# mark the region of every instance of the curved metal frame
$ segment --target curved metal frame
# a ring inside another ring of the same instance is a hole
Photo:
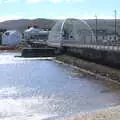
[[[91,27],[86,21],[80,19],[76,19],[74,20],[79,20],[85,24],[86,25],[87,25],[91,32],[91,37],[92,35],[91,39],[92,41],[94,36],[95,41],[96,43],[96,40],[94,34],[94,33]],[[61,27],[60,34],[60,38],[62,38],[61,35],[62,35],[64,26],[67,20],[73,19],[75,18],[68,18],[64,20]]]
[[[73,20],[73,21],[70,22],[73,22],[72,24],[73,24],[73,26],[76,25],[77,22],[78,22],[78,24],[80,24],[83,23],[83,25],[86,25],[88,27],[88,30],[91,31],[89,33],[90,34],[90,40],[91,40],[90,45],[94,44],[94,43],[96,43],[96,40],[94,35],[94,33],[90,25],[85,21],[84,20],[80,20],[80,19],[68,18],[64,20],[61,20],[61,23],[60,23],[61,24],[59,29],[61,30],[57,31],[58,32],[59,39],[60,41],[59,41],[59,45],[57,46],[62,47],[63,43],[64,40],[63,39],[62,35],[63,35],[63,29],[64,29],[64,27],[67,22],[67,21]],[[51,43],[53,42],[51,41]],[[54,41],[53,44],[54,44]],[[74,20],[76,20],[74,21]],[[57,23],[56,24],[57,25]],[[59,26],[59,24],[58,25]],[[95,40],[93,41],[93,40]],[[60,21],[59,21],[60,22]],[[74,33],[73,33],[74,34]],[[57,40],[56,40],[57,41]]]

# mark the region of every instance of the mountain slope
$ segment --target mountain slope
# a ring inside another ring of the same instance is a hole
[[[40,19],[29,20],[31,19],[25,19],[15,20],[11,20],[3,22],[0,22],[0,29],[14,29],[19,31],[22,32],[26,29],[29,27],[27,26],[34,26],[35,25],[39,27],[40,28],[47,28],[51,29],[52,27],[56,22],[56,20],[42,19],[38,18]]]
[[[51,29],[53,26],[57,21],[58,20],[45,19],[37,18],[39,19],[34,19],[32,20],[28,19],[12,20],[7,21],[3,22],[0,22],[0,29],[15,29],[21,32],[23,32],[26,28],[27,30],[28,26],[33,26],[35,25],[39,27],[37,28],[46,28]],[[98,19],[97,22],[98,20],[98,24],[97,28],[100,29],[104,29],[108,31],[113,31],[114,33],[115,29],[115,20],[113,19],[103,20],[105,19]],[[96,29],[96,20],[94,19],[87,19],[89,20],[84,20],[93,28],[91,29]],[[120,33],[120,19],[117,19],[117,32]]]

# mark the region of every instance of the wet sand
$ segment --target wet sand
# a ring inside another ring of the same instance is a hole
[[[105,110],[98,111],[89,113],[80,114],[70,118],[64,118],[59,120],[120,120],[120,106],[116,106],[118,107],[109,108]]]

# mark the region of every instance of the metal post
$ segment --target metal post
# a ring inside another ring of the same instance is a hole
[[[95,27],[96,39],[96,47],[97,47],[98,35],[97,33],[98,29],[98,20],[96,15],[95,14],[95,19],[96,23]]]
[[[119,50],[117,49],[119,49],[118,43],[119,41],[117,39],[117,12],[118,11],[114,10],[115,16],[115,49]]]
[[[116,35],[117,31],[117,20],[116,22],[117,18],[116,20],[117,16],[117,11],[116,10],[114,11],[115,15],[115,40],[118,40],[116,39],[117,35],[116,37],[117,33]]]
[[[96,23],[95,28],[96,37],[96,41],[97,43],[98,36],[97,36],[98,24],[97,16],[95,14],[95,19]]]

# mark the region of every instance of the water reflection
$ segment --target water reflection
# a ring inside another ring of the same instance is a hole
[[[119,85],[113,84],[113,83],[86,77],[81,73],[67,65],[60,64],[53,61],[44,60],[38,59],[33,59],[16,58],[12,57],[19,54],[18,53],[5,53],[0,55],[0,71],[1,75],[0,82],[0,120],[17,120],[15,119],[22,120],[20,119],[29,120],[38,120],[54,118],[69,115],[75,114],[81,112],[98,109],[106,107],[120,104],[120,89]]]

